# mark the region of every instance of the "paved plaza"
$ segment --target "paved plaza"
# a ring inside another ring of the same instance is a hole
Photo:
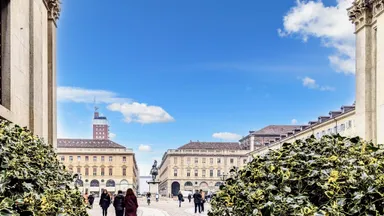
[[[200,216],[206,216],[209,209],[210,209],[210,206],[207,202],[205,205],[205,213],[200,213],[194,214],[194,206],[193,202],[189,203],[188,200],[182,203],[182,207],[179,209],[177,200],[169,199],[161,199],[158,203],[152,200],[151,205],[147,205],[145,198],[138,198],[139,203],[138,216],[189,216],[193,215]],[[93,209],[89,210],[89,216],[102,216],[102,211],[98,203],[99,199],[96,199],[93,206]],[[108,210],[108,216],[114,216],[115,214],[112,204]]]

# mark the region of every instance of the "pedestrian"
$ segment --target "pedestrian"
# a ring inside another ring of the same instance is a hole
[[[137,198],[134,194],[133,190],[130,188],[129,188],[126,193],[125,202],[125,216],[137,216],[137,211],[138,205]]]
[[[155,198],[156,198],[156,202],[160,201],[159,200],[159,195],[160,194],[156,193]]]
[[[195,207],[195,213],[197,213],[197,208],[200,214],[201,212],[201,195],[198,190],[196,190],[193,196]]]
[[[147,192],[146,196],[147,200],[147,204],[150,205],[151,197],[151,193],[149,192]]]
[[[99,204],[101,206],[102,210],[102,216],[107,216],[107,212],[109,207],[111,203],[111,198],[108,193],[106,189],[104,189],[100,199]]]
[[[115,209],[116,216],[123,216],[124,214],[125,203],[125,199],[122,191],[120,190],[119,189],[117,196],[115,196],[113,203],[113,205]]]
[[[201,199],[201,211],[204,212],[204,208],[205,198],[205,193],[201,190],[200,189]]]
[[[93,204],[95,197],[94,198],[93,194],[90,194],[88,197],[88,202],[91,209],[93,208]]]
[[[181,207],[181,203],[184,202],[183,193],[182,195],[181,191],[179,191],[178,196],[179,207]]]
[[[191,194],[189,194],[188,197],[189,203],[190,203],[192,198]]]

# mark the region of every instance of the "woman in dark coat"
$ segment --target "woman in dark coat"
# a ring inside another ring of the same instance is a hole
[[[109,207],[111,203],[111,198],[108,193],[107,190],[104,189],[100,199],[99,205],[101,206],[102,210],[102,214],[103,216],[107,216],[107,212]]]
[[[125,202],[125,216],[137,216],[137,212],[138,204],[136,196],[134,194],[133,190],[130,188],[129,188],[126,193]]]

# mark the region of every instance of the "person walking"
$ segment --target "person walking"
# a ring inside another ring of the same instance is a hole
[[[91,193],[88,197],[88,202],[91,209],[93,208],[93,203],[95,198]]]
[[[181,203],[184,202],[183,193],[182,195],[181,191],[179,191],[178,196],[179,207],[181,207]]]
[[[193,196],[195,207],[195,213],[197,213],[197,208],[200,214],[201,212],[201,195],[198,190],[196,190],[194,195]]]
[[[192,198],[191,194],[188,194],[188,199],[190,204]]]
[[[125,216],[137,216],[137,211],[138,205],[137,198],[134,193],[132,189],[130,188],[129,188],[126,193],[125,202]]]
[[[151,194],[149,191],[146,195],[147,200],[147,204],[150,205],[151,195]]]
[[[111,198],[108,193],[106,189],[104,189],[100,199],[99,204],[101,206],[102,210],[102,216],[107,216],[108,209],[111,203]]]
[[[155,198],[156,198],[156,202],[160,201],[159,200],[159,195],[160,194],[156,193]]]
[[[115,209],[116,216],[123,216],[124,214],[125,203],[125,199],[122,191],[120,190],[119,189],[117,196],[115,196],[113,203],[113,205]]]
[[[200,207],[202,212],[204,212],[204,208],[205,198],[205,193],[201,190],[200,189],[201,199],[201,207]]]

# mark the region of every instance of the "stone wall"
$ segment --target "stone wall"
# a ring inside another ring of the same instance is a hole
[[[56,146],[56,34],[56,23],[58,16],[59,10],[57,1],[49,0],[10,0],[5,2],[1,13],[2,25],[2,36],[1,40],[2,46],[1,94],[0,117],[8,120],[22,126],[27,126],[33,133],[42,137],[51,144]]]

